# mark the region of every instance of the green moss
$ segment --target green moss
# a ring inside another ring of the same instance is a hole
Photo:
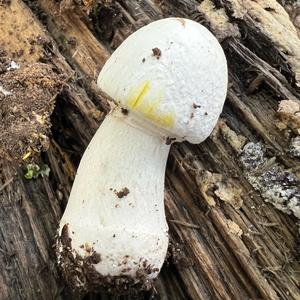
[[[40,176],[42,177],[47,176],[48,178],[50,171],[50,169],[48,165],[47,164],[43,164],[40,166],[36,164],[32,163],[34,164],[28,164],[26,167],[26,172],[24,176],[25,178],[29,180],[38,178]]]

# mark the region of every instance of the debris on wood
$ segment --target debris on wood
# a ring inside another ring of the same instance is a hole
[[[229,1],[232,11],[232,16],[239,19],[245,19],[245,16],[249,16],[255,23],[255,26],[265,34],[286,58],[295,74],[296,84],[300,87],[300,41],[295,27],[291,21],[288,14],[280,4],[275,0],[261,0],[257,1],[245,0],[231,0]]]
[[[243,135],[239,135],[233,130],[228,127],[224,120],[221,119],[218,123],[218,125],[224,138],[237,153],[240,153],[247,140]]]
[[[224,8],[218,8],[217,9],[212,0],[205,0],[201,2],[202,3],[198,6],[198,10],[202,15],[203,13],[204,18],[209,22],[211,30],[215,34],[219,41],[223,41],[225,38],[232,37],[240,37],[240,34],[239,29],[237,24],[231,23],[226,13]]]
[[[13,64],[13,69],[11,61],[9,65],[0,75],[0,104],[1,102],[0,114],[2,118],[0,125],[0,157],[11,161],[30,160],[37,154],[48,149],[49,145],[49,137],[51,124],[50,117],[54,108],[54,101],[57,94],[61,91],[63,84],[62,77],[55,73],[49,65],[41,63],[18,64]],[[1,65],[7,65],[3,57]]]
[[[214,207],[216,204],[215,197],[218,198],[226,203],[231,204],[235,209],[239,209],[243,204],[242,194],[242,190],[238,186],[231,178],[225,178],[222,174],[212,173],[208,171],[200,172],[199,173],[196,178],[201,194],[205,199],[209,205]]]
[[[300,103],[299,101],[289,100],[282,100],[279,104],[278,110],[277,112],[280,122],[277,122],[277,127],[282,130],[285,129],[289,128],[293,130],[296,134],[300,134]]]
[[[233,221],[232,220],[228,220],[227,223],[229,230],[229,232],[233,234],[239,236],[237,237],[241,237],[243,233],[242,229],[240,228],[238,224],[237,224]]]

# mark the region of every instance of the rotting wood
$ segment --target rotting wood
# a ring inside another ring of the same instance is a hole
[[[168,222],[169,222],[183,226],[190,228],[196,229],[200,229],[201,227],[198,225],[193,224],[185,222],[178,220],[168,220]]]
[[[0,258],[0,281],[1,299],[68,299],[68,291],[64,286],[57,270],[52,248],[58,222],[61,215],[60,202],[47,177],[29,181],[24,178],[25,171],[15,163],[8,163],[1,160],[0,191],[1,219]],[[57,73],[63,74],[65,79],[73,77],[74,72],[57,50],[50,36],[40,24],[28,8],[20,1],[16,0],[1,4],[0,9],[1,20],[0,25],[1,34],[0,38],[1,49],[5,55],[3,59],[9,59],[11,67],[16,68],[16,72],[27,66],[27,71],[43,65],[38,62],[44,62],[43,68],[55,69]],[[94,121],[102,116],[99,111],[87,96],[85,91],[72,81],[68,83],[64,93],[69,100],[70,104],[80,102],[82,110],[87,113],[94,112],[86,121],[86,127],[95,128],[99,125]],[[28,94],[23,105],[24,110],[31,106]],[[52,109],[49,102],[45,107],[51,114]],[[24,121],[24,131],[29,129]],[[33,75],[29,85],[33,83],[35,79]],[[45,86],[44,97],[48,94]],[[36,163],[43,164],[39,158]],[[6,70],[0,70],[5,75]],[[32,146],[29,140],[28,146]],[[12,65],[12,61],[17,63]],[[14,124],[10,124],[13,129]],[[26,155],[24,159],[30,157]]]
[[[295,250],[295,239],[298,230],[294,217],[285,215],[263,201],[258,192],[254,190],[245,175],[239,159],[239,152],[233,147],[234,143],[227,142],[225,133],[217,128],[213,135],[204,143],[198,146],[186,144],[174,145],[169,159],[166,182],[166,206],[168,218],[200,226],[200,230],[169,223],[172,240],[184,246],[181,251],[194,262],[192,266],[171,265],[169,273],[164,271],[157,286],[158,294],[165,295],[167,299],[253,299],[299,299],[299,265]],[[222,42],[229,61],[230,79],[230,89],[222,120],[238,136],[243,137],[246,141],[263,142],[272,156],[285,168],[297,168],[299,161],[289,155],[287,147],[292,135],[279,131],[275,124],[275,116],[278,106],[278,101],[286,99],[295,100],[300,96],[292,83],[293,73],[289,71],[286,60],[280,58],[277,65],[273,61],[280,53],[264,33],[257,30],[250,15],[236,23],[241,33],[242,39],[230,36]],[[99,69],[105,60],[99,62],[105,53],[109,53],[131,32],[142,24],[163,16],[172,15],[187,16],[203,21],[203,17],[196,8],[200,3],[191,0],[177,1],[167,1],[154,5],[152,1],[116,1],[123,18],[116,24],[112,24],[113,36],[109,39],[101,38],[99,43],[93,37],[86,16],[75,7],[72,11],[61,11],[61,15],[57,14],[58,5],[52,1],[37,0],[39,5],[46,15],[45,21],[48,29],[61,49],[70,64],[82,78],[80,81],[96,105],[104,111],[107,105],[97,94],[95,82],[89,82],[95,78],[95,67]],[[89,97],[71,97],[66,93],[58,104],[53,116],[55,123],[53,130],[54,140],[46,156],[54,176],[52,183],[64,196],[62,201],[66,201],[76,167],[83,151],[102,118],[103,114],[96,120],[91,117],[94,113],[83,100]],[[217,196],[213,195],[216,206],[212,208],[200,194],[196,178],[204,169],[238,181],[242,189],[243,207],[237,209],[221,201]],[[74,57],[74,45],[64,42],[72,38],[68,34],[69,26],[77,26],[75,40],[84,42],[85,48],[79,47]],[[228,225],[228,221],[235,222],[243,232],[241,236],[234,235]],[[215,6],[224,6],[230,21],[234,24],[228,2],[214,1]],[[247,88],[262,72],[264,78],[253,92]],[[164,283],[178,288],[176,295]],[[90,67],[86,67],[84,57],[92,58],[87,60]],[[279,226],[265,226],[275,223]]]
[[[234,112],[229,111],[229,115],[226,118],[226,121],[234,122],[233,127],[240,135],[241,131],[248,139],[257,139],[257,137],[249,132],[249,130],[256,130],[266,143],[276,151],[279,153],[285,153],[284,146],[286,142],[282,139],[282,134],[270,123],[276,110],[277,101],[278,94],[282,97],[296,99],[298,94],[288,82],[284,76],[273,67],[253,53],[238,40],[231,39],[223,42],[229,54],[233,52],[238,54],[237,49],[244,49],[244,51],[237,56],[236,64],[239,64],[240,60],[243,61],[243,66],[247,69],[260,70],[264,72],[264,82],[269,83],[269,88],[275,95],[271,96],[267,94],[268,89],[266,88],[262,89],[258,95],[246,95],[243,91],[244,86],[241,84],[247,84],[248,79],[245,75],[241,76],[246,82],[241,81],[237,76],[239,76],[242,69],[238,71],[235,67],[235,59],[232,59],[231,65],[233,69],[232,81],[234,85],[238,87],[238,91],[232,90],[233,97],[237,102],[240,107],[242,104],[241,110],[245,116],[250,116],[249,123],[244,124],[243,115],[234,116]],[[266,275],[261,273],[260,268],[256,266],[254,262],[250,265],[253,267],[252,272],[248,264],[248,258],[242,255],[240,256],[236,254],[239,260],[246,262],[243,264],[246,273],[252,280],[253,286],[259,289],[266,299],[277,299],[276,292],[282,297],[286,297],[285,291],[283,287],[276,288],[275,282],[280,285],[281,283],[281,279],[270,280],[271,284],[270,284],[262,278]],[[218,152],[214,153],[214,150],[220,147],[220,142],[218,139],[214,140],[215,146],[212,145],[212,149],[208,149],[205,151],[195,151],[195,146],[188,146],[186,155],[196,156],[194,155],[199,152],[200,158],[206,152],[211,156],[211,158],[204,168],[216,168],[216,162],[221,158],[216,157]],[[124,3],[119,3],[119,7],[127,12],[122,20],[123,27],[117,27],[118,34],[117,37],[120,38],[120,32],[124,32],[124,38],[128,33],[128,28],[134,28],[138,27],[136,19],[133,11],[130,19],[128,16],[128,2]],[[263,111],[262,107],[258,101],[260,94],[262,98],[267,98],[273,107],[273,112],[270,116],[270,121],[261,115],[260,114],[258,119],[252,112],[253,108],[249,104],[253,99],[257,99],[255,103],[258,107],[254,107],[256,114],[259,109]],[[219,156],[226,156],[228,161],[216,169],[221,173],[230,166],[234,173],[239,173],[242,178],[243,170],[236,165],[232,166],[232,163],[230,163],[232,151],[226,144],[221,147],[225,153],[220,153]],[[257,244],[263,244],[262,249],[268,249],[268,251],[272,251],[272,247],[278,249],[278,247],[283,248],[273,239],[255,235],[255,239],[259,239],[252,245],[252,249],[249,253],[259,248]],[[221,295],[216,294],[210,295],[213,298],[239,297],[240,289],[246,289],[244,285],[243,288],[237,289],[236,294],[228,295],[229,291],[220,291]],[[256,219],[251,216],[252,207],[256,207],[253,203],[246,212],[252,217],[252,220],[248,221],[244,232],[248,234],[247,226],[256,226]],[[289,294],[295,297],[297,296],[297,283],[296,285],[292,282],[288,283],[285,279],[285,285],[289,286]],[[270,210],[268,214],[277,214],[274,209],[262,203],[257,193],[253,192],[254,198],[265,209]],[[51,13],[49,7],[52,5],[53,10],[53,4],[41,0],[39,2],[41,6],[48,14]],[[281,154],[283,161],[286,166],[289,166],[297,164],[287,156]],[[277,258],[273,257],[262,261],[262,265],[267,264],[276,264]],[[244,189],[246,188],[246,195],[251,188],[244,178],[242,182]],[[286,248],[281,250],[284,252],[293,249],[293,237],[289,233],[291,249]],[[260,297],[254,292],[255,288],[251,291],[248,286],[247,291],[253,296]],[[192,294],[196,291],[191,291],[191,295],[196,299],[201,298],[201,294]],[[189,190],[193,186],[191,181],[189,181],[186,186]],[[294,236],[297,230],[295,226],[291,222],[290,226],[294,230]],[[234,217],[235,222],[240,225],[241,221],[241,217],[238,218],[239,222],[236,221],[237,216]],[[294,261],[294,271],[299,268],[298,264]],[[194,279],[194,282],[189,285],[202,285]],[[231,249],[231,253],[239,253],[238,249]],[[184,178],[187,169],[178,177]],[[183,8],[190,12],[192,9],[192,2],[189,11],[185,5]],[[225,107],[225,109],[231,110],[236,108],[229,105],[229,108]],[[246,237],[246,244],[251,250],[251,244],[249,246],[249,242]],[[65,53],[67,57],[70,55],[67,47]],[[244,101],[240,101],[245,97],[248,99],[245,105]],[[186,193],[182,192],[182,197],[187,198]],[[242,125],[241,129],[237,130],[239,123]],[[178,160],[180,156],[177,154],[174,159]],[[230,276],[226,273],[225,275],[223,270],[222,276],[226,276]],[[179,202],[177,206],[182,207],[182,203]],[[197,273],[201,268],[201,264],[199,264]],[[110,41],[111,46],[116,44],[112,41]],[[170,3],[170,11],[174,8]],[[252,73],[248,72],[247,76],[252,76]],[[197,197],[189,201],[197,201]],[[255,231],[251,231],[251,236],[255,234]],[[75,10],[73,14],[81,13]],[[199,276],[205,276],[200,271]],[[237,282],[236,277],[235,280],[231,279],[232,282]],[[195,195],[197,195],[197,188],[195,188]],[[247,279],[243,281],[246,286]],[[193,223],[194,217],[189,222]],[[227,260],[227,264],[232,264],[232,263]],[[256,121],[255,122],[251,122],[251,118]],[[195,219],[199,218],[199,216],[195,215]],[[216,283],[206,284],[210,286]],[[265,232],[264,228],[259,231]],[[204,146],[196,147],[202,149]],[[176,219],[173,214],[171,218]],[[59,25],[60,20],[56,19]],[[270,135],[270,128],[273,129]],[[209,140],[206,144],[212,143]],[[64,21],[69,21],[65,17]],[[279,137],[275,141],[274,137]],[[181,149],[186,149],[178,145]],[[174,173],[176,169],[171,169]],[[245,203],[249,205],[249,200]],[[269,235],[274,235],[270,231]],[[135,6],[131,1],[132,7]],[[228,229],[223,229],[227,232],[228,232]],[[140,7],[137,3],[136,7]],[[182,16],[186,16],[185,12]],[[237,160],[236,164],[240,164]],[[173,185],[171,189],[175,189]],[[174,234],[174,230],[170,231]],[[215,233],[211,235],[215,237]],[[185,243],[189,243],[187,239]],[[275,241],[275,245],[271,246]],[[230,261],[234,261],[232,257]],[[226,286],[226,285],[223,281],[223,285]],[[291,229],[284,229],[289,231]],[[248,112],[244,110],[246,108]],[[226,110],[224,114],[226,116]],[[269,233],[265,233],[266,236]],[[194,244],[198,244],[195,241]],[[287,275],[288,278],[291,275]],[[226,280],[228,283],[230,280]],[[178,182],[176,188],[179,184]],[[186,284],[188,286],[187,281]]]
[[[1,272],[0,281],[1,299],[74,299],[77,295],[72,295],[64,284],[56,266],[53,248],[56,231],[61,214],[61,206],[64,207],[76,171],[69,158],[70,153],[58,146],[53,140],[45,157],[34,162],[39,164],[48,163],[53,170],[53,174],[55,179],[51,180],[47,177],[27,181],[24,177],[25,171],[23,167],[13,163],[1,162],[1,184],[0,197],[1,213],[0,266]],[[59,143],[66,139],[68,130],[77,129],[79,142],[77,150],[78,154],[74,153],[76,161],[83,151],[82,146],[86,146],[107,110],[107,104],[100,105],[98,97],[106,97],[97,91],[92,96],[99,106],[93,103],[84,89],[80,87],[79,80],[74,71],[63,58],[49,34],[39,23],[25,5],[21,1],[15,0],[0,7],[0,13],[7,18],[12,30],[17,32],[22,28],[28,28],[28,23],[32,25],[33,32],[28,29],[21,40],[10,39],[5,35],[0,37],[8,57],[13,59],[21,65],[42,60],[67,79],[63,93],[57,99],[57,111],[65,105],[69,111],[68,117],[72,124],[70,128],[64,128],[64,139],[58,139]],[[164,275],[165,281],[161,280],[159,285],[160,295],[175,293],[166,284],[170,279]],[[15,56],[14,49],[30,48],[32,40],[47,40],[47,43],[37,44],[37,50],[20,51]],[[16,25],[12,22],[15,10],[20,18]],[[184,295],[183,291],[177,289],[179,295]],[[53,126],[55,132],[56,123],[54,119]],[[32,57],[32,53],[40,54]],[[58,168],[62,173],[55,172]],[[93,91],[93,87],[89,90]]]

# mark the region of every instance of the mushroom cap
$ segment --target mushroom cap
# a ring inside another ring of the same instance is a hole
[[[192,143],[199,143],[208,137],[213,129],[222,110],[226,96],[228,79],[226,58],[220,44],[210,31],[198,23],[191,20],[179,18],[168,18],[153,22],[141,28],[132,34],[120,45],[106,62],[99,75],[97,82],[98,86],[113,99],[119,105],[129,110],[129,113],[139,120],[157,127],[162,135],[179,140],[187,140]]]

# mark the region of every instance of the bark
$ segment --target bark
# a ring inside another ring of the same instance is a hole
[[[170,1],[115,1],[109,6],[99,6],[97,11],[88,18],[85,10],[75,6],[70,8],[53,1],[39,0],[34,2],[28,1],[31,11],[20,1],[12,1],[11,6],[0,7],[9,16],[9,7],[15,6],[19,20],[32,18],[34,32],[41,30],[51,41],[51,54],[46,61],[70,78],[64,91],[57,97],[56,108],[52,117],[52,137],[50,149],[39,159],[49,164],[52,176],[26,181],[22,169],[3,163],[1,172],[0,263],[1,272],[0,283],[3,299],[72,299],[56,267],[51,247],[61,212],[65,207],[80,157],[108,109],[107,101],[96,88],[95,80],[99,71],[112,51],[132,32],[150,21],[171,15],[191,18],[206,25],[214,32],[221,42],[228,60],[230,80],[227,100],[219,124],[209,139],[200,145],[174,144],[168,161],[165,200],[172,245],[170,251],[171,255],[157,282],[154,297],[164,299],[299,299],[300,271],[296,241],[298,230],[295,216],[283,213],[266,201],[274,190],[264,178],[272,171],[273,177],[286,175],[299,177],[299,158],[291,156],[290,143],[300,132],[283,122],[287,127],[283,130],[279,130],[276,112],[280,101],[286,99],[299,101],[298,79],[298,41],[294,40],[293,46],[288,42],[295,38],[293,31],[284,34],[284,38],[278,38],[277,28],[293,28],[281,5],[275,1],[261,2],[247,1],[247,10],[242,9],[240,1],[196,1],[192,0]],[[265,156],[265,161],[257,169],[245,162],[245,146],[261,145],[263,149],[258,156],[251,157],[254,165],[259,159],[259,155]],[[286,184],[285,178],[271,182],[279,191],[283,191]],[[90,299],[114,299],[104,295],[89,295]],[[151,295],[142,293],[137,299],[148,299]],[[45,30],[33,15],[38,16],[45,25]],[[11,41],[11,37],[0,37],[0,41]],[[299,189],[299,185],[295,182],[293,189]]]

